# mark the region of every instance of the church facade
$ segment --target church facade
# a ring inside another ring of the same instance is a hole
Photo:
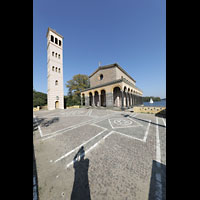
[[[123,68],[116,63],[108,65],[101,66],[94,72],[89,76],[90,84],[90,88],[81,91],[81,105],[85,106],[108,107],[117,107],[122,109],[134,107],[132,106],[137,105],[142,105],[142,98],[143,92],[139,88],[135,86],[136,82]]]

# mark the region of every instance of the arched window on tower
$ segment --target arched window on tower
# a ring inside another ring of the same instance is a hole
[[[61,40],[59,40],[59,46],[61,46]]]
[[[54,52],[52,52],[52,56],[54,56]]]
[[[57,66],[55,71],[57,72]]]
[[[55,36],[51,35],[51,41],[54,42],[54,37]]]
[[[54,71],[54,66],[52,66],[52,71]]]
[[[60,72],[60,67],[58,70],[59,74]]]
[[[55,38],[55,43],[58,44],[58,40],[59,39]]]
[[[55,85],[58,85],[58,80],[56,80],[55,83]]]

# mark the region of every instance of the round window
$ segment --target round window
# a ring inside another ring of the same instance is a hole
[[[103,78],[103,74],[100,75],[100,80],[104,79]]]

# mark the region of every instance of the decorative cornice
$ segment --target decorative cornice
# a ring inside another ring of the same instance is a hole
[[[51,28],[49,26],[47,31],[46,38],[48,35],[49,31],[51,31],[59,36],[63,39],[64,37]]]
[[[89,91],[90,90],[95,89],[106,86],[111,85],[117,83],[123,82],[129,85],[135,89],[140,91],[141,92],[143,91],[141,90],[124,78],[120,79],[118,79],[113,81],[102,84],[92,87],[88,88],[84,90],[81,90],[81,92]]]
[[[122,79],[118,79],[118,80],[113,81],[102,84],[92,87],[86,89],[81,91],[82,92],[94,89],[106,86],[111,85],[117,83],[122,82]]]

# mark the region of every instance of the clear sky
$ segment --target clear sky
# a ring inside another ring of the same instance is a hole
[[[166,0],[56,0],[33,0],[33,86],[36,91],[47,93],[47,44],[46,35],[48,26],[55,30],[64,37],[63,44],[63,61],[64,95],[67,95],[68,90],[64,84],[76,74],[83,74],[90,75],[98,68],[99,60],[102,66],[108,64],[117,63],[131,76],[136,80],[136,86],[143,91],[143,96],[158,96],[162,98],[166,98]]]

